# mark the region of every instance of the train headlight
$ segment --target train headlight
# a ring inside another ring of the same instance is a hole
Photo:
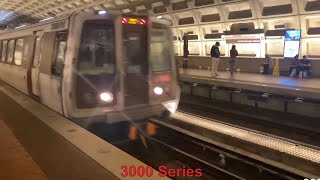
[[[155,94],[160,95],[164,94],[163,93],[163,88],[159,87],[155,87],[153,90]]]
[[[109,92],[102,92],[100,95],[100,99],[105,102],[108,102],[109,103],[113,101],[113,94]]]

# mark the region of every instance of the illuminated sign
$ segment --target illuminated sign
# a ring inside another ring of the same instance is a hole
[[[123,25],[124,24],[131,24],[135,25],[137,24],[144,25],[146,24],[146,20],[145,19],[137,18],[127,18],[123,17],[121,21]]]
[[[284,45],[284,57],[291,58],[298,54],[299,54],[300,45],[301,35],[301,30],[288,30],[285,32]]]
[[[260,43],[261,41],[259,38],[257,39],[227,39],[226,42],[228,44],[232,44],[241,43],[239,44],[244,43]]]
[[[161,74],[157,74],[153,75],[153,82],[156,83],[167,83],[172,81],[172,77],[170,73],[163,73]]]
[[[138,24],[139,22],[140,21],[136,18],[128,18],[128,24]]]
[[[263,34],[256,34],[244,35],[238,34],[240,35],[227,35],[222,37],[226,43],[227,44],[258,44],[263,43],[260,41],[264,40],[264,38]]]

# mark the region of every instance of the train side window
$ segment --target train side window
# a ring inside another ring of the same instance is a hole
[[[7,47],[7,42],[9,41],[2,41],[2,47],[1,51],[2,49],[1,54],[1,60],[3,63],[6,59]]]
[[[13,60],[14,54],[14,50],[15,40],[10,40],[8,43],[7,59],[7,62],[11,63]]]
[[[24,42],[23,39],[17,39],[15,43],[14,59],[14,63],[17,65],[21,65],[22,59],[23,50],[23,46]]]
[[[35,44],[35,50],[33,60],[33,68],[35,68],[39,67],[40,52],[41,50],[41,38],[38,36],[37,36]]]
[[[173,48],[171,44],[168,40],[171,37],[170,32],[171,30],[166,25],[158,23],[153,22],[152,25],[151,32],[150,30],[151,36],[151,42],[150,49],[151,59],[152,71],[155,72],[170,71],[171,69],[172,50]]]
[[[65,58],[66,46],[67,34],[65,33],[58,33],[56,39],[56,47],[54,61],[52,65],[52,74],[55,75],[59,76],[62,75],[64,63]]]

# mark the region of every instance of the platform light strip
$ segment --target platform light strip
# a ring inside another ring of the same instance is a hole
[[[55,17],[48,17],[50,18],[46,18],[39,21],[40,22],[41,22],[53,19]]]
[[[210,121],[205,119],[190,115],[179,112],[176,113],[171,116],[178,120],[186,122],[192,124],[214,131],[218,132],[237,138],[253,143],[269,148],[282,152],[296,156],[313,162],[320,163],[320,150],[313,149],[303,146],[296,146],[296,144],[292,143],[279,139],[260,134],[242,129],[226,125],[221,123],[215,122]]]

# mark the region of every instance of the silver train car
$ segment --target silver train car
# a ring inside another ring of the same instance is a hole
[[[117,11],[102,11],[94,13],[82,12],[41,22],[36,24],[0,33],[0,80],[6,83],[43,104],[67,118],[72,120],[81,125],[86,126],[95,121],[102,121],[108,124],[145,119],[156,115],[161,116],[175,111],[179,102],[180,90],[177,80],[177,69],[174,56],[170,23],[165,20],[147,16],[123,14]]]

